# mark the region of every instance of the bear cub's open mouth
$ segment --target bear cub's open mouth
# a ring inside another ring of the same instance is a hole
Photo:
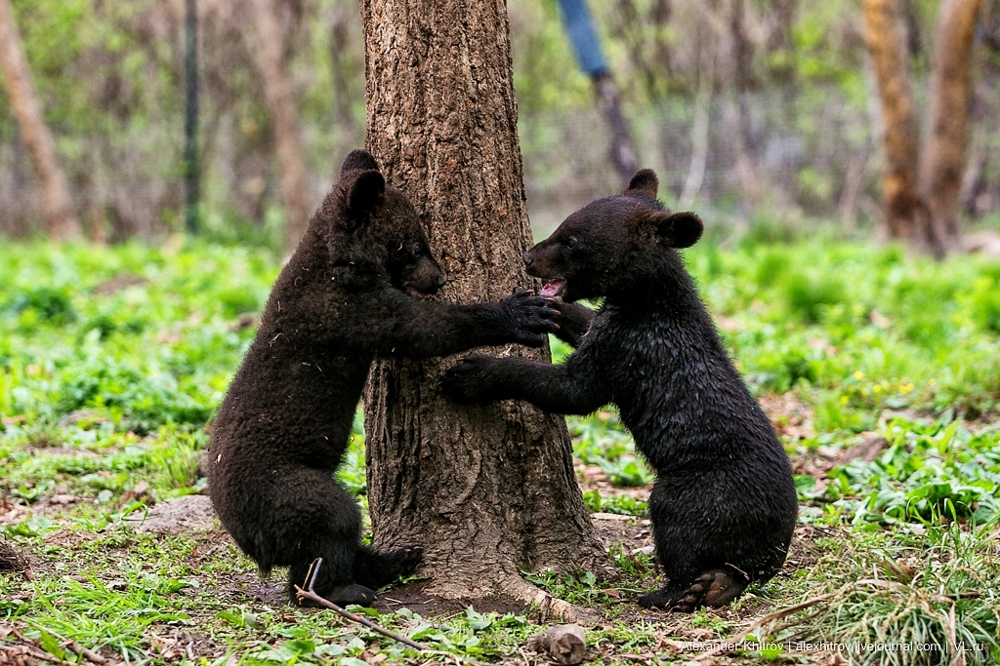
[[[563,278],[558,278],[545,282],[539,294],[541,296],[547,298],[556,298],[562,293],[566,284],[566,280]]]

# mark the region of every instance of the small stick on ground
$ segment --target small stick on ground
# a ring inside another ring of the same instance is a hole
[[[67,638],[57,633],[48,627],[45,631],[59,641],[62,648],[77,655],[81,656],[87,660],[100,666],[107,664],[109,660],[96,652],[83,647],[75,641]],[[19,636],[21,635],[15,629],[15,633]]]
[[[360,624],[382,635],[425,653],[450,657],[475,666],[496,666],[492,664],[480,662],[446,652],[436,650],[387,629],[362,616],[350,612],[315,593],[314,588],[315,581],[322,563],[322,558],[318,558],[311,563],[304,583],[305,589],[295,585],[296,597],[299,602],[308,600],[320,606],[334,611],[346,619]]]
[[[61,658],[47,651],[35,642],[28,639],[16,628],[12,628],[11,633],[22,643],[18,646],[11,646],[15,648],[24,648],[33,658],[48,662],[73,666],[80,662],[72,661]],[[88,649],[82,647],[74,641],[66,639],[48,629],[47,633],[60,640],[64,649],[82,657],[89,662],[102,666],[108,663],[108,659]]]

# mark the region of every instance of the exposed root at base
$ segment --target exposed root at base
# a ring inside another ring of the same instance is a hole
[[[545,621],[552,617],[561,618],[564,622],[590,626],[596,625],[600,618],[595,614],[583,608],[552,596],[534,585],[517,576],[512,576],[497,583],[497,591],[509,595],[538,607],[541,615],[541,620]]]
[[[456,600],[464,604],[475,603],[476,599],[487,599],[495,595],[508,598],[513,601],[536,607],[539,613],[539,620],[543,622],[553,618],[561,618],[564,622],[590,626],[598,624],[601,618],[596,613],[553,596],[525,580],[517,573],[493,571],[488,577],[484,576],[474,584],[470,584],[467,578],[460,578],[454,575],[444,580],[432,574],[428,585],[421,590],[423,594],[441,599]]]

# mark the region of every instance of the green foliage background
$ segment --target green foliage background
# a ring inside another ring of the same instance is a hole
[[[847,447],[876,432],[886,438],[889,448],[871,463],[854,462],[834,470],[822,484],[803,476],[800,487],[810,520],[879,522],[932,521],[954,517],[992,520],[999,507],[994,497],[1000,478],[1000,435],[994,422],[1000,406],[1000,272],[994,264],[963,256],[940,264],[906,255],[899,249],[829,241],[769,244],[747,239],[726,250],[709,241],[687,252],[686,258],[750,387],[761,397],[790,394],[810,412],[810,432],[785,442],[794,458]],[[279,264],[269,251],[178,240],[158,249],[132,244],[113,248],[21,245],[0,249],[0,416],[0,467],[6,489],[30,503],[62,484],[78,492],[119,494],[153,472],[164,478],[163,495],[195,490],[194,462],[207,425],[253,335],[252,314],[261,311]],[[651,479],[613,413],[570,419],[579,459],[602,468],[615,485],[644,486]],[[641,501],[589,496],[592,508],[642,513]],[[355,454],[358,467],[345,469],[345,481],[363,491],[363,461]],[[92,452],[96,458],[75,457],[76,448]],[[556,359],[569,350],[557,344]]]

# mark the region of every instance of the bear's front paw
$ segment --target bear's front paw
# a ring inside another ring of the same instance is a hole
[[[589,328],[594,318],[594,312],[585,306],[575,303],[569,303],[562,301],[554,301],[552,305],[559,313],[553,320],[560,328],[556,333],[557,337],[574,347],[578,346],[580,340]]]
[[[546,334],[555,332],[560,327],[554,320],[560,313],[554,306],[553,301],[547,298],[535,295],[533,291],[519,290],[501,302],[505,309],[505,313],[514,342],[520,344],[531,347],[541,347],[544,343]]]
[[[410,546],[398,549],[388,555],[394,560],[399,569],[398,576],[408,575],[412,573],[423,560],[424,549],[420,546]]]
[[[485,402],[492,400],[488,376],[489,368],[497,361],[493,357],[478,355],[470,355],[446,371],[442,379],[442,392],[455,402],[466,404]]]

